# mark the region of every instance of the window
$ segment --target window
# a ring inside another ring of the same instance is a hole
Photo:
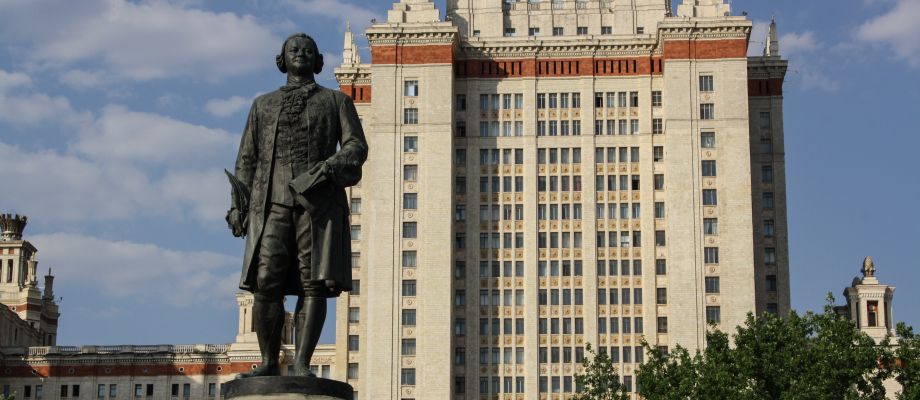
[[[710,103],[704,103],[700,105],[700,120],[714,120],[714,104]]]
[[[215,383],[208,383],[208,397],[216,397],[217,393],[217,384]],[[109,397],[116,397],[113,395]]]
[[[580,26],[578,27],[577,28],[577,35],[587,35],[588,33],[588,28],[584,26]]]
[[[117,384],[110,384],[109,387],[109,397],[113,398],[117,397],[118,392],[117,388]],[[213,396],[211,390],[211,385],[215,385],[216,384],[213,383],[209,384],[209,396]],[[37,395],[37,397],[41,397],[39,396]]]
[[[350,212],[353,214],[360,214],[361,212],[361,199],[359,198],[352,198],[350,202]]]
[[[719,324],[721,321],[721,314],[719,306],[706,306],[706,319],[708,324]]]
[[[418,177],[418,165],[404,165],[403,178],[406,181],[416,181]]]
[[[148,397],[152,397],[154,394],[154,385],[152,384],[147,384],[146,386],[146,390],[145,395]]]
[[[537,27],[533,27],[528,29],[528,36],[539,36],[540,34],[540,29]]]
[[[359,351],[360,347],[360,343],[359,336],[357,335],[348,335],[347,342],[347,347],[348,351]]]
[[[662,92],[660,91],[652,91],[651,98],[652,96],[652,106],[655,107],[661,107],[662,105]]]
[[[553,36],[563,36],[564,34],[564,28],[562,27],[553,27],[552,32]]]
[[[61,398],[65,398],[68,397],[68,391],[69,386],[67,385],[61,385],[60,388],[60,396]]]
[[[664,190],[664,175],[662,174],[655,174],[654,177],[654,189],[657,190]]]
[[[666,238],[665,231],[661,230],[657,230],[659,231],[655,231],[655,245],[658,246],[665,246],[666,244]]]
[[[656,219],[660,219],[665,218],[665,203],[663,202],[655,202],[655,217]]]
[[[705,294],[716,294],[720,293],[720,277],[705,277]]]
[[[455,106],[457,111],[465,111],[467,107],[467,102],[466,95],[464,94],[460,94],[456,95],[456,104]]]
[[[774,209],[774,194],[771,192],[764,192],[762,196],[762,208],[765,210],[769,210]]]
[[[418,151],[418,136],[405,136],[404,139],[404,152],[409,152],[414,153]]]
[[[766,284],[767,290],[773,292],[777,291],[777,276],[775,275],[767,275],[766,278]]]
[[[416,280],[403,280],[402,285],[402,296],[412,297],[416,296]]]
[[[715,132],[701,132],[701,148],[715,148]]]
[[[703,92],[710,92],[714,91],[714,81],[712,75],[701,75],[699,79],[700,83],[699,85],[700,89],[699,90]]]
[[[360,308],[356,307],[349,307],[348,312],[348,322],[351,323],[359,323],[360,321]]]
[[[348,293],[353,296],[359,296],[361,291],[360,280],[353,280],[352,283],[352,290]]]
[[[408,356],[415,355],[416,351],[416,339],[402,339],[401,348],[401,355]]]
[[[410,97],[417,97],[419,92],[418,80],[409,80],[404,82],[404,95]]]
[[[659,118],[656,118],[652,120],[652,133],[655,134],[662,134],[664,133],[663,124],[663,120]]]
[[[664,150],[663,146],[654,146],[653,149],[653,156],[654,162],[659,162],[663,161],[664,155]]]
[[[667,288],[656,288],[656,304],[663,305],[667,304]]]
[[[717,205],[717,193],[716,189],[703,189],[703,205],[708,206],[713,206]]]
[[[360,240],[361,232],[361,226],[359,225],[351,225],[350,230],[350,236],[351,240]]]
[[[702,166],[702,175],[705,177],[716,177],[716,161],[712,160],[704,160],[701,162]]]
[[[418,124],[418,108],[405,108],[404,111],[404,124],[409,125],[414,124]]]
[[[403,196],[403,208],[408,210],[412,210],[417,209],[418,198],[418,194],[414,193],[405,193]]]
[[[707,264],[719,264],[719,251],[718,247],[705,247],[704,250],[704,262]]]
[[[769,129],[772,127],[772,123],[771,114],[770,112],[760,112],[759,115],[759,125],[761,129]]]
[[[416,326],[416,310],[412,309],[405,309],[402,313],[402,321],[401,319],[402,326]]]
[[[612,27],[610,26],[602,26],[601,29],[601,34],[604,35],[611,35],[612,33]]]
[[[656,275],[666,275],[667,271],[667,265],[666,260],[662,259],[656,259]]]
[[[772,183],[773,181],[773,170],[772,166],[771,166],[766,165],[761,167],[761,181],[764,183]]]
[[[718,235],[718,218],[704,218],[704,235]]]
[[[774,315],[778,315],[778,304],[776,303],[767,303],[766,309],[768,313],[770,313]]]
[[[637,27],[636,29],[636,33],[640,35],[643,34],[644,34],[644,27]]]
[[[403,222],[403,238],[407,239],[416,238],[417,236],[417,222]]]
[[[347,366],[347,379],[358,379],[359,377],[359,367],[357,363],[348,363]]]
[[[504,31],[504,36],[507,37],[512,37],[516,36],[516,32],[515,28],[505,28]]]
[[[773,220],[764,220],[763,223],[763,232],[765,237],[773,237],[775,234],[775,224]]]
[[[668,333],[668,322],[667,317],[658,317],[657,320],[657,333]]]
[[[772,139],[768,136],[763,136],[760,140],[760,153],[765,154],[769,154],[773,152],[773,148]]]
[[[106,385],[104,384],[99,384],[97,387],[97,397],[100,398],[104,398],[106,393]]]
[[[139,398],[143,396],[143,385],[139,384],[135,384],[134,389],[134,396],[135,398]]]
[[[514,94],[514,108],[519,110],[523,109],[523,94]],[[515,136],[519,136],[521,135],[517,135]]]
[[[637,92],[630,92],[629,94],[630,98],[630,102],[629,106],[633,108],[639,107],[639,93]]]
[[[775,248],[769,247],[770,248],[765,248],[764,255],[764,260],[766,264],[775,264],[776,262],[776,252]]]
[[[466,122],[464,121],[457,121],[456,124],[456,131],[455,133],[457,137],[466,137]]]

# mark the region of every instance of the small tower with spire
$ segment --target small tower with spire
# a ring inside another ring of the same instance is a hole
[[[764,57],[780,57],[779,48],[779,39],[777,30],[777,26],[775,16],[772,19],[765,42],[763,54]]]
[[[847,310],[851,319],[856,323],[858,328],[877,341],[881,341],[886,337],[894,335],[894,327],[892,311],[892,303],[895,287],[881,284],[875,275],[876,267],[872,258],[867,256],[863,261],[861,270],[862,276],[854,278],[851,286],[844,290],[844,295],[847,301]]]
[[[361,64],[361,60],[359,50],[355,40],[353,32],[351,30],[351,26],[350,21],[346,23],[346,29],[344,37],[344,41],[342,61],[342,66],[355,66]]]
[[[28,220],[26,216],[7,214],[0,214],[0,302],[0,306],[6,307],[14,312],[40,334],[41,342],[33,345],[52,345],[56,344],[57,321],[59,314],[53,293],[53,277],[50,273],[44,277],[44,295],[38,285],[38,271],[37,250],[29,241],[22,239]]]

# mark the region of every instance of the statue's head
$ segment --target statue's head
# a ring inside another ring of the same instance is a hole
[[[315,40],[304,33],[297,33],[288,37],[282,45],[282,49],[280,54],[276,56],[276,65],[282,73],[288,73],[289,70],[295,71],[295,68],[303,68],[305,72],[311,72],[318,75],[322,70],[324,64],[322,55],[319,51]]]

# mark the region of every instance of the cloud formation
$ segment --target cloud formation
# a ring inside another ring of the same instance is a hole
[[[70,285],[94,288],[104,296],[112,298],[136,298],[163,301],[178,306],[194,303],[224,308],[237,287],[240,258],[207,251],[182,251],[164,248],[155,244],[108,240],[90,236],[66,233],[31,235],[29,240],[41,250],[39,261],[41,266],[52,267],[58,279]]]
[[[376,13],[369,9],[343,1],[337,0],[283,0],[283,4],[287,6],[292,10],[302,15],[307,16],[317,15],[338,20],[340,23],[351,22],[354,29],[361,30],[370,25],[370,20],[378,17]]]
[[[816,40],[813,32],[809,31],[799,33],[792,32],[780,36],[780,50],[781,54],[794,54],[813,51],[819,47],[819,44]]]
[[[109,105],[104,108],[101,114],[89,128],[80,133],[71,147],[75,151],[96,160],[142,163],[196,165],[226,158],[235,151],[239,143],[239,137],[223,130],[196,125],[157,114],[132,111],[117,105]]]
[[[212,99],[208,101],[205,106],[205,110],[212,115],[219,117],[227,117],[245,109],[251,101],[251,99],[247,99],[240,96],[233,96],[225,99]]]
[[[920,1],[912,0],[898,0],[896,5],[886,13],[871,19],[862,25],[856,33],[857,40],[866,43],[883,45],[892,48],[899,59],[906,60],[912,67],[920,68],[920,43],[917,39],[920,35]]]
[[[76,2],[63,2],[48,0],[32,0],[0,3],[0,35],[12,44],[27,47],[27,61],[43,68],[59,69],[62,74],[61,80],[69,85],[84,86],[101,83],[99,77],[142,81],[180,76],[204,76],[209,80],[248,72],[271,65],[272,52],[279,39],[250,16],[224,12],[214,12],[191,8],[178,2],[158,1],[132,2],[124,0],[88,0]],[[94,72],[72,67],[87,63],[100,64]],[[74,31],[80,34],[60,34]]]

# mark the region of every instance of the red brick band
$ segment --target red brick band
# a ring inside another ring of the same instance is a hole
[[[749,97],[758,97],[781,96],[783,93],[783,84],[784,80],[781,78],[776,78],[772,79],[752,79],[748,81],[749,91]]]
[[[372,64],[404,64],[411,65],[434,64],[450,64],[453,60],[453,45],[425,45],[411,46],[381,45],[379,46],[372,46],[371,50],[372,60]]]

